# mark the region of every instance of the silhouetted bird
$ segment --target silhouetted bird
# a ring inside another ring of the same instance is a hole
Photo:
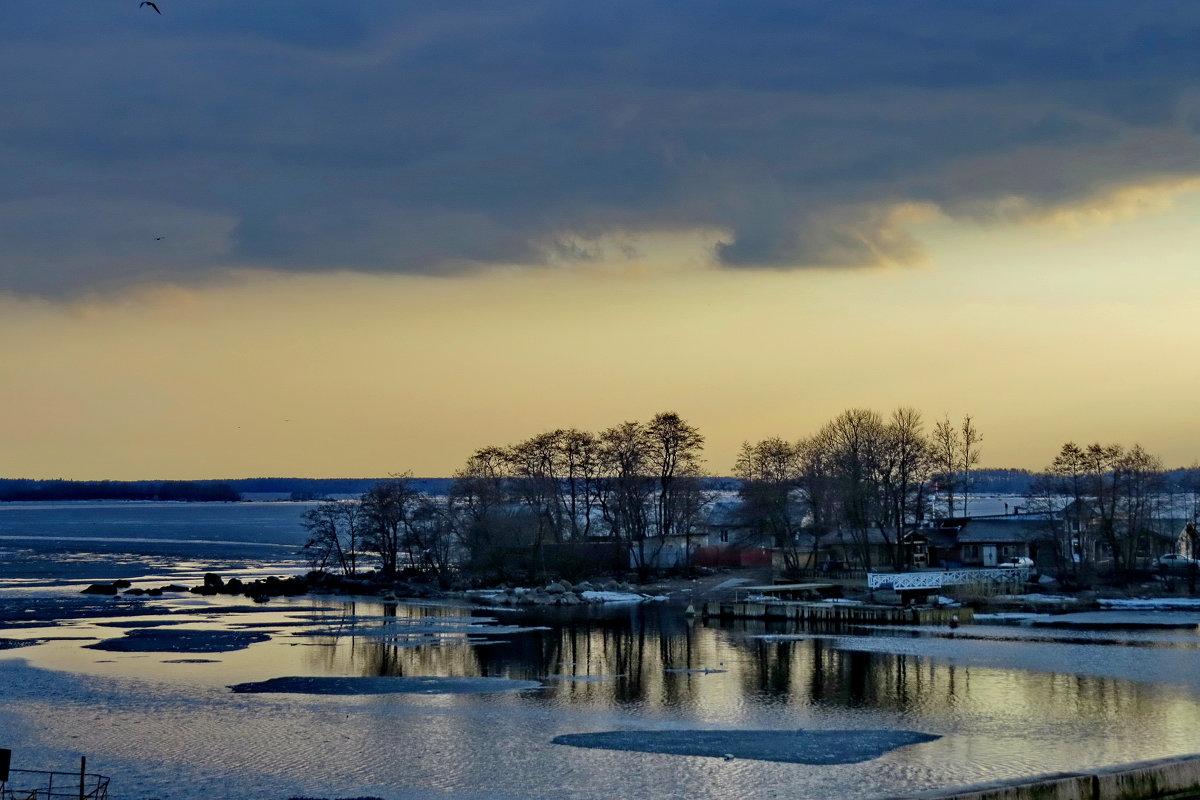
[[[156,236],[155,241],[159,241],[163,240],[164,237],[157,237]]]
[[[139,3],[139,8],[145,6],[149,6],[158,13],[161,14],[161,12],[155,2],[152,2],[152,0],[144,0]]]

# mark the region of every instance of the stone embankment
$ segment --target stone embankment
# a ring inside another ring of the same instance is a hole
[[[981,784],[943,791],[936,791],[894,798],[888,800],[1157,800],[1195,798],[1200,797],[1200,755],[1188,755],[1070,773],[1060,773]]]

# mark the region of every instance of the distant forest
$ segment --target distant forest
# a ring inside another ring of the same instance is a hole
[[[0,501],[16,502],[21,501],[133,500],[150,501],[187,501],[191,502],[212,501],[239,501],[242,495],[228,482],[216,481],[85,481],[0,479]]]
[[[91,481],[0,479],[0,502],[116,500],[206,502],[233,502],[242,500],[244,494],[272,494],[294,500],[318,500],[335,495],[360,496],[383,478],[350,478],[322,479],[268,477],[242,479],[182,481]],[[978,469],[971,472],[971,490],[978,493],[1024,495],[1037,475],[1026,470],[1012,469]],[[443,495],[449,492],[452,478],[410,478],[408,483],[425,495]],[[706,488],[711,491],[737,491],[739,480],[727,476],[705,479]]]

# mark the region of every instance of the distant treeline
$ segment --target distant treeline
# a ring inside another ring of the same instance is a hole
[[[229,482],[215,481],[87,481],[0,479],[0,501],[12,502],[25,501],[133,500],[154,501],[225,502],[241,500],[241,495]]]
[[[337,495],[360,495],[385,478],[353,478],[319,479],[272,477],[236,479],[223,481],[241,493],[276,494],[315,499]],[[408,478],[409,483],[425,494],[438,495],[445,494],[453,480],[448,478]]]
[[[384,479],[372,478],[310,479],[277,477],[221,480],[171,481],[93,481],[0,479],[0,502],[116,500],[214,502],[241,501],[244,494],[272,494],[296,500],[318,500],[334,496],[359,496]],[[453,481],[447,478],[413,478],[409,482],[425,494],[444,495]]]
[[[192,481],[89,481],[0,479],[0,502],[104,500],[216,501],[220,502],[239,501],[244,493],[274,494],[301,499],[318,499],[338,495],[361,495],[384,478],[353,478],[321,479],[266,477],[241,479]],[[971,474],[971,490],[980,493],[1026,495],[1037,473],[1019,469],[976,469]],[[408,478],[408,483],[423,494],[437,496],[448,494],[453,481],[449,478]],[[704,488],[710,491],[736,491],[740,482],[736,478],[715,477],[703,479]]]

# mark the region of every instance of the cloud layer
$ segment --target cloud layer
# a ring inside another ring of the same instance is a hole
[[[728,268],[848,267],[920,261],[923,252],[909,225],[932,213],[987,223],[1062,217],[1110,201],[1128,204],[1128,186],[1178,183],[1199,174],[1195,77],[1200,74],[1200,6],[1187,2],[827,2],[615,0],[593,4],[539,0],[517,4],[458,0],[429,5],[391,0],[162,3],[162,16],[128,3],[8,4],[0,13],[0,275],[0,290],[60,296],[151,281],[199,281],[233,268],[445,273],[486,265],[591,259],[601,237],[688,228],[726,231],[713,257]]]

